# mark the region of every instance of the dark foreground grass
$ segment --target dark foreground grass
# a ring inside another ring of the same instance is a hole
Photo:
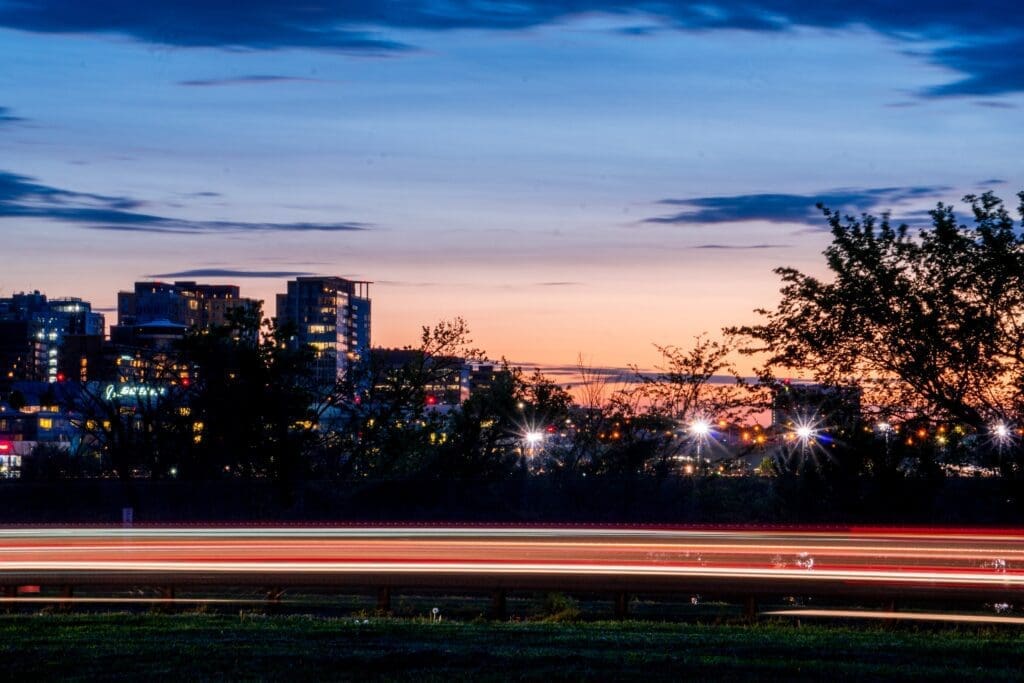
[[[0,676],[9,680],[105,680],[131,678],[184,681],[210,679],[345,680],[411,679],[416,680],[724,680],[873,680],[899,678],[925,680],[1019,680],[1024,678],[1024,633],[1007,629],[970,630],[819,626],[768,623],[752,626],[600,622],[580,624],[528,623],[429,623],[425,621],[298,616],[114,614],[0,615]]]

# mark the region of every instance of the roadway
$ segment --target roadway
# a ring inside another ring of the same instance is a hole
[[[700,594],[745,597],[807,595],[895,600],[907,598],[1011,602],[1020,599],[1024,585],[1024,531],[854,528],[832,530],[414,526],[402,527],[250,527],[58,528],[0,528],[0,585],[103,586],[148,585],[175,586],[322,586],[378,588],[599,591]]]

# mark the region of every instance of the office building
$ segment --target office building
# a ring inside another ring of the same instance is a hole
[[[87,374],[90,361],[98,357],[105,332],[105,320],[103,315],[93,311],[90,303],[78,298],[47,299],[46,295],[37,291],[29,293],[18,293],[0,302],[0,383],[21,380],[35,380],[53,383],[65,376],[65,368],[73,368],[73,376],[77,378]]]
[[[353,363],[367,355],[370,346],[371,310],[369,294],[370,282],[349,280],[341,277],[301,277],[287,282],[287,292],[277,295],[277,319],[279,324],[290,324],[293,328],[292,342],[295,346],[308,345],[315,351],[314,372],[319,382],[331,383],[342,377]]]
[[[169,336],[181,338],[188,329],[201,329],[229,324],[232,310],[239,308],[254,310],[258,305],[257,300],[241,297],[238,285],[207,285],[189,281],[177,281],[173,283],[155,282],[136,282],[133,291],[118,292],[118,325],[111,327],[111,341],[122,346],[151,346],[154,341],[162,346],[168,342]]]
[[[239,307],[254,308],[258,301],[240,296],[240,288],[235,285],[216,285],[198,284],[192,281],[177,281],[173,283],[153,282],[136,282],[133,291],[118,292],[118,324],[128,326],[163,320],[190,328],[202,328],[228,324],[232,310]]]

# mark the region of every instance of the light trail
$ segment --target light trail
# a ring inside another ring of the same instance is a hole
[[[120,529],[80,528],[0,529],[0,584],[115,584],[143,580],[147,582],[246,584],[273,581],[283,585],[326,584],[373,586],[376,581],[443,587],[462,581],[466,585],[517,585],[516,581],[568,590],[578,586],[627,586],[632,590],[717,590],[761,592],[776,590],[865,595],[871,591],[892,596],[904,590],[943,597],[983,593],[1003,599],[1024,594],[1024,534],[1011,529],[994,531],[872,529],[807,531],[784,529],[715,530],[541,527],[205,527]]]
[[[843,570],[769,569],[751,567],[650,567],[631,565],[597,564],[460,563],[366,562],[248,562],[98,562],[4,563],[4,569],[13,572],[53,572],[57,571],[131,573],[194,573],[211,572],[223,574],[241,573],[276,574],[300,573],[321,574],[403,574],[436,573],[453,574],[637,576],[654,576],[658,577],[691,576],[714,578],[738,578],[767,580],[796,579],[802,582],[856,581],[865,582],[922,583],[957,585],[995,585],[1007,587],[1024,587],[1024,576],[973,572],[938,572]]]
[[[1024,625],[1024,617],[1014,617],[961,614],[886,611],[842,610],[810,609],[788,609],[760,612],[762,616],[808,617],[855,619],[903,620],[914,621],[937,621],[959,623],[976,623],[991,624]]]
[[[200,605],[209,604],[213,605],[242,604],[259,606],[267,603],[267,599],[189,598],[165,597],[103,597],[19,596],[17,597],[0,597],[0,604],[73,604],[167,604]],[[293,602],[281,599],[275,600],[275,604],[283,604]]]

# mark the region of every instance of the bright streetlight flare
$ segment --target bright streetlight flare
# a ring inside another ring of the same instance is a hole
[[[692,435],[700,438],[707,437],[711,431],[711,426],[710,422],[704,419],[699,419],[692,421],[689,427],[689,431]]]

